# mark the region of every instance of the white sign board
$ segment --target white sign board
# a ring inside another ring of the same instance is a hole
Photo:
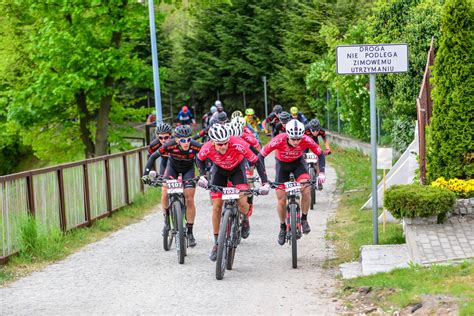
[[[392,148],[378,148],[377,153],[377,169],[391,169],[392,165]]]
[[[337,74],[368,74],[387,73],[408,72],[408,44],[375,44],[373,45],[363,45],[337,46],[336,50],[337,66]]]

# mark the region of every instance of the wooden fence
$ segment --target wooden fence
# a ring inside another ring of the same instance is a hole
[[[50,229],[56,228],[64,231],[90,225],[93,221],[109,215],[118,209],[133,202],[140,192],[145,189],[140,179],[147,157],[147,148],[143,147],[134,150],[76,162],[4,176],[0,176],[0,231],[2,239],[1,244],[0,262],[5,262],[7,258],[18,251],[18,240],[20,223],[26,215],[31,214],[37,222]]]
[[[434,65],[435,56],[434,45],[434,38],[432,38],[430,48],[428,53],[426,66],[420,91],[417,101],[417,114],[419,138],[419,158],[420,182],[424,185],[426,182],[426,148],[425,127],[430,124],[430,118],[431,120],[433,106],[432,105],[431,92],[432,88],[429,81],[431,77],[431,71],[430,67]]]

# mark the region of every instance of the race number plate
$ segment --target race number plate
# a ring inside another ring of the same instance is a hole
[[[239,190],[234,188],[228,187],[230,188],[223,188],[222,193],[222,200],[226,200],[239,199],[240,195],[239,194]]]
[[[301,184],[297,182],[285,182],[285,191],[290,194],[295,194],[295,195],[299,193],[301,188]]]
[[[177,180],[167,180],[166,182],[169,194],[178,194],[183,193],[183,185],[181,181]]]
[[[316,154],[308,153],[305,155],[305,159],[306,163],[317,163],[318,161],[318,156]]]

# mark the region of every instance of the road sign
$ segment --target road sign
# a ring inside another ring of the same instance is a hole
[[[367,74],[408,72],[408,44],[379,44],[367,45],[337,46],[336,50],[337,68],[337,74]]]

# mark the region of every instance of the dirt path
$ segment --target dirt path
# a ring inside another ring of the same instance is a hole
[[[198,211],[195,227],[195,234],[198,244],[196,248],[190,249],[184,265],[177,265],[176,253],[163,251],[161,244],[162,215],[158,213],[148,216],[142,221],[127,227],[96,243],[89,245],[66,259],[5,287],[0,289],[0,314],[56,315],[85,314],[181,314],[185,313],[218,314],[304,314],[332,315],[336,313],[337,303],[334,298],[335,282],[333,271],[321,267],[332,251],[326,245],[324,237],[327,220],[336,207],[335,189],[336,175],[334,169],[328,168],[325,189],[318,196],[317,210],[311,212],[308,218],[313,231],[302,238],[299,244],[299,266],[297,270],[291,269],[291,255],[289,247],[277,245],[278,222],[275,207],[275,192],[271,192],[269,196],[255,198],[255,209],[251,221],[251,236],[242,242],[237,251],[233,271],[227,271],[223,281],[215,281],[215,264],[208,260],[208,252],[212,245],[210,202],[206,191],[198,188],[196,196]],[[274,158],[269,156],[266,160],[270,180],[274,178]]]

